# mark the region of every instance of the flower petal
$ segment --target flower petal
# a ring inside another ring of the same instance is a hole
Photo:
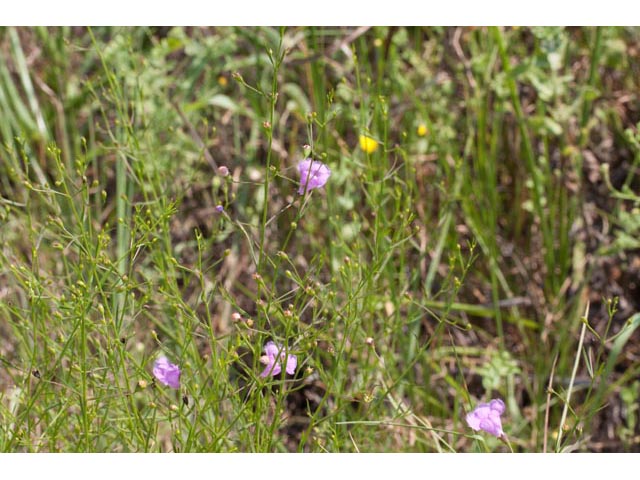
[[[297,365],[297,359],[296,355],[291,355],[291,354],[287,356],[286,368],[286,372],[291,375],[295,374],[295,372]]]
[[[265,344],[264,351],[267,356],[274,359],[277,356],[280,349],[279,346],[272,341],[270,341]]]
[[[264,369],[260,375],[262,378],[267,377],[270,375],[275,375],[279,374],[282,370],[282,368],[279,363],[275,361],[275,358],[272,358],[271,360]]]
[[[281,371],[281,367],[280,363],[275,361],[275,359],[268,364],[260,375],[263,378],[269,376],[269,375],[274,376],[278,375]]]
[[[474,430],[477,431],[481,429],[480,424],[482,420],[483,419],[479,416],[478,416],[477,412],[474,411],[467,414],[466,419],[467,424]]]
[[[500,437],[503,433],[499,417],[498,417],[496,422],[494,418],[487,418],[482,420],[480,424],[480,428],[486,432],[496,436],[496,437]]]
[[[311,168],[313,161],[311,158],[306,158],[300,162],[299,163],[297,167],[300,174],[302,176],[306,177]]]
[[[499,416],[500,415],[503,414],[505,410],[505,406],[504,402],[500,399],[494,399],[490,401],[489,406],[491,410],[497,412]]]

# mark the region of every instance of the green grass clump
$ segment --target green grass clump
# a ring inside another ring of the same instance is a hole
[[[621,101],[621,92],[637,92],[639,30],[619,28],[106,28],[6,28],[0,32],[0,363],[0,450],[6,452],[303,452],[638,451],[637,313],[638,227],[639,103],[635,93]],[[502,397],[504,441],[469,428],[464,418],[477,404]],[[296,374],[261,377],[264,345],[271,340],[298,357]],[[299,194],[298,163],[307,156],[326,163],[332,172],[326,186]],[[180,389],[171,389],[153,378],[153,362],[162,355],[181,367]]]

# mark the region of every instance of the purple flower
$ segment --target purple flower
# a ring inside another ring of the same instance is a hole
[[[260,358],[260,362],[266,365],[265,370],[259,375],[264,378],[270,375],[275,376],[281,373],[282,367],[282,361],[285,357],[285,353],[282,348],[277,345],[274,342],[268,341],[264,348],[265,355]],[[290,355],[286,355],[286,364],[285,369],[288,374],[293,375],[295,372],[297,364],[297,359],[296,355],[288,354]]]
[[[501,437],[505,434],[502,428],[500,416],[505,412],[505,403],[500,399],[494,399],[487,403],[479,404],[475,409],[466,416],[466,421],[471,428],[476,431],[483,430],[497,437]]]
[[[216,212],[221,213],[225,212],[224,211],[224,207],[221,205],[217,205],[215,208]]]
[[[180,387],[179,377],[181,372],[178,366],[169,362],[167,358],[163,356],[157,359],[154,364],[153,371],[154,376],[163,384],[175,389]]]
[[[310,158],[306,158],[299,163],[297,168],[300,174],[300,186],[297,192],[302,195],[307,191],[324,186],[328,180],[331,174],[330,170],[326,165],[319,161],[315,161]]]

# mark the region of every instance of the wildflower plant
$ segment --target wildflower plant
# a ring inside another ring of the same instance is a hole
[[[628,192],[637,184],[638,138],[612,134],[638,130],[616,112],[634,107],[607,91],[613,71],[620,92],[638,83],[631,66],[637,36],[627,29],[557,30],[558,42],[545,30],[364,28],[184,28],[17,29],[0,30],[0,97],[9,98],[0,117],[0,399],[0,451],[256,451],[413,452],[463,450],[496,444],[517,433],[520,451],[543,451],[555,434],[555,451],[598,449],[607,427],[628,427],[615,448],[637,450],[637,423],[610,408],[623,390],[628,405],[637,405],[633,382],[640,370],[626,343],[640,323],[637,304],[624,287],[637,277],[637,255],[630,251],[617,282],[593,281],[591,273],[616,260],[584,243],[606,219],[603,212],[636,210]],[[600,301],[582,323],[582,300],[611,294],[608,284],[627,296],[610,334]],[[538,387],[550,374],[557,381],[590,374],[593,387],[574,396]],[[494,391],[508,394],[509,400],[488,399],[460,417],[456,399]],[[601,189],[599,162],[609,165],[619,180],[613,198]],[[576,324],[595,332],[592,351],[576,347]],[[526,397],[534,415],[518,415],[515,406]],[[310,201],[337,179],[320,203]],[[189,365],[189,385],[181,377],[183,365]],[[181,354],[162,356],[148,356],[158,350]],[[583,198],[599,208],[583,210]],[[605,249],[612,236],[600,231]],[[292,162],[295,147],[308,142]],[[505,402],[513,409],[507,425]]]

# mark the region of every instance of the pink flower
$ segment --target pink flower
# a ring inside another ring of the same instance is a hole
[[[297,168],[300,174],[300,186],[297,192],[302,195],[306,192],[316,188],[320,188],[324,186],[328,180],[331,174],[330,170],[326,165],[319,161],[315,161],[310,158],[306,158],[299,163]]]
[[[285,353],[282,348],[277,345],[274,342],[268,341],[264,348],[265,355],[260,358],[260,362],[266,365],[266,367],[260,375],[263,378],[269,375],[275,376],[281,373],[282,367],[281,363],[285,358]],[[293,375],[295,372],[297,365],[297,359],[296,355],[288,354],[290,355],[286,355],[286,365],[285,369],[288,374]]]
[[[163,384],[175,389],[180,387],[179,377],[181,372],[178,366],[169,362],[167,358],[163,356],[157,359],[154,364],[153,371],[154,376]]]
[[[502,429],[500,416],[505,412],[505,403],[500,399],[494,399],[487,403],[479,404],[475,409],[466,416],[466,421],[471,428],[476,431],[483,430],[497,437],[501,437],[505,435]]]

